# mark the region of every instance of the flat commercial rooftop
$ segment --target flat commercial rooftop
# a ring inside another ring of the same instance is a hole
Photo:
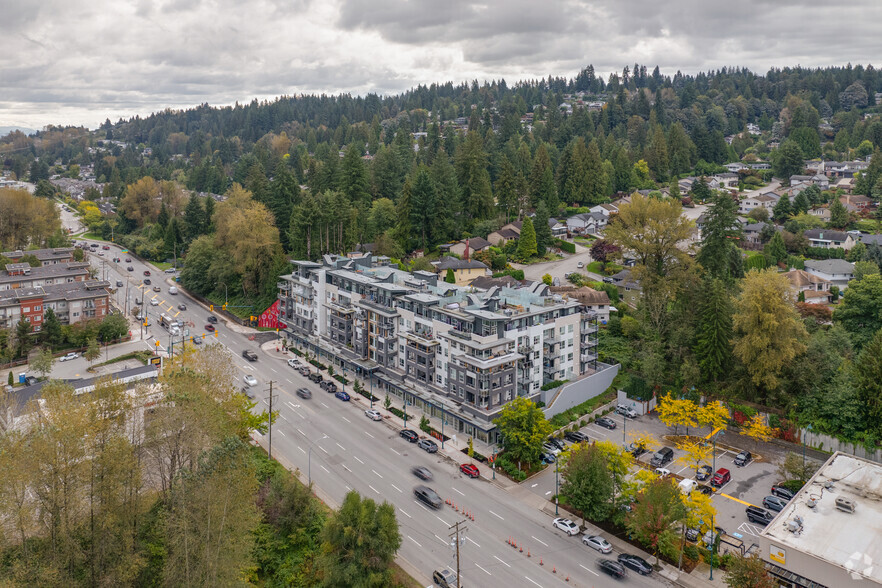
[[[882,584],[882,495],[882,465],[846,454],[836,453],[815,475],[766,528],[761,535],[783,546],[788,546],[850,572],[858,571],[867,578]],[[837,498],[850,500],[855,506],[854,512],[846,512],[836,507]],[[787,524],[800,520],[802,525],[798,532],[792,532]],[[807,505],[810,499],[817,501],[813,509]],[[872,566],[863,564],[872,561]]]

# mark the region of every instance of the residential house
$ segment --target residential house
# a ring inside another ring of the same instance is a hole
[[[840,201],[849,211],[859,211],[867,209],[873,205],[873,200],[865,195],[855,194],[846,194],[839,197]]]
[[[854,246],[856,242],[853,236],[846,232],[827,229],[810,229],[803,232],[809,242],[809,246],[821,248],[841,248],[847,251]]]
[[[853,176],[851,177],[845,177],[839,178],[836,182],[832,187],[835,189],[840,190],[846,194],[850,194],[853,192],[855,184],[855,180]]]
[[[743,228],[743,234],[746,242],[755,245],[762,244],[760,236],[762,231],[768,225],[764,222],[760,222],[756,223],[752,223],[746,224]]]
[[[826,280],[843,291],[847,288],[848,282],[854,278],[854,264],[841,259],[830,259],[826,260],[805,260],[805,271],[819,278]]]
[[[790,184],[792,188],[800,184],[803,184],[807,187],[811,185],[817,185],[822,190],[827,190],[829,187],[829,178],[822,173],[817,173],[811,176],[805,175],[794,175],[790,177]]]
[[[73,254],[74,248],[70,247],[68,248],[39,249],[23,251],[21,250],[2,252],[0,255],[4,256],[14,263],[18,263],[26,255],[33,255],[45,266],[74,262]]]
[[[609,319],[609,315],[611,306],[608,294],[604,291],[598,291],[586,286],[578,288],[571,286],[554,286],[549,289],[555,294],[559,294],[568,299],[574,299],[579,301],[585,308],[597,313],[598,318],[602,324],[606,324]]]
[[[56,264],[32,268],[27,262],[7,264],[4,271],[0,271],[0,290],[7,290],[23,288],[33,288],[80,281],[85,281],[90,278],[88,262],[75,262],[63,264]]]
[[[636,307],[642,296],[642,291],[639,284],[631,278],[631,270],[624,269],[610,277],[613,284],[617,286],[621,299],[631,307]]]
[[[554,218],[549,218],[548,223],[551,230],[552,236],[556,238],[561,238],[567,236],[567,224],[558,220]]]
[[[828,206],[824,205],[825,206],[816,207],[809,210],[809,214],[818,218],[828,223],[831,219],[831,213]]]
[[[517,240],[519,236],[519,232],[511,228],[503,228],[489,234],[487,240],[495,246],[501,246],[510,241]]]
[[[608,221],[608,217],[599,212],[580,213],[570,217],[566,221],[566,225],[569,232],[578,234],[593,233],[600,232],[606,225]]]
[[[756,208],[766,208],[770,213],[781,197],[773,192],[769,192],[753,196],[748,196],[740,201],[738,210],[739,214],[746,214]]]
[[[716,189],[724,189],[737,188],[739,183],[739,174],[732,172],[715,174],[709,183],[709,187]]]
[[[471,253],[482,251],[490,247],[493,244],[489,241],[480,237],[473,237],[456,243],[449,248],[450,253],[452,253],[461,257],[467,257],[466,252],[467,248],[470,254]]]
[[[490,275],[490,269],[483,263],[478,261],[472,260],[459,259],[454,257],[445,257],[438,261],[433,263],[441,280],[444,280],[448,269],[452,270],[456,281],[455,284],[460,285],[466,285],[476,278],[481,276]]]
[[[738,174],[736,173],[743,169],[747,169],[747,165],[741,162],[733,162],[735,163],[730,163],[723,165],[729,172]]]
[[[802,292],[805,302],[823,304],[831,301],[830,296],[831,281],[825,279],[804,270],[793,269],[785,274],[790,281],[796,291],[797,298],[799,293]]]
[[[602,215],[607,218],[614,214],[618,213],[618,208],[615,204],[607,203],[603,203],[589,208],[589,213],[597,213]]]
[[[860,238],[860,242],[868,246],[871,244],[882,246],[882,235],[878,234],[871,234],[861,233]]]

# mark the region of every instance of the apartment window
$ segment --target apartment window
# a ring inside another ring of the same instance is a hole
[[[535,346],[539,344],[539,336],[534,336],[533,341],[533,345]]]
[[[573,353],[569,353],[568,356],[568,360],[571,361],[573,360],[574,355]]]
[[[574,329],[574,325],[572,324],[570,324],[568,328],[568,331],[569,333],[573,333]]]
[[[23,307],[23,312],[25,313],[29,313],[31,309],[29,308],[31,307]]]
[[[72,315],[74,318],[79,317],[80,313],[78,312],[73,312]]]
[[[566,330],[566,328],[565,326],[561,326],[559,330],[559,334],[561,335],[565,334]]]

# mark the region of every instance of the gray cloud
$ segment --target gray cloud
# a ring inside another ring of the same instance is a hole
[[[51,123],[96,125],[105,119],[203,103],[227,104],[302,92],[397,92],[421,83],[505,78],[509,81],[551,75],[572,76],[588,62],[605,75],[635,61],[671,74],[678,69],[689,72],[739,64],[764,73],[770,66],[818,66],[867,62],[881,53],[875,24],[882,19],[882,5],[876,0],[854,0],[845,6],[811,0],[741,0],[670,0],[662,5],[656,0],[497,0],[440,2],[425,0],[295,0],[143,0],[129,3],[107,0],[5,0],[3,33],[0,40],[0,125],[16,123],[36,127]]]

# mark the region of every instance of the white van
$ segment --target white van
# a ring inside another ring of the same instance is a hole
[[[168,293],[171,295],[177,295],[178,293],[178,289],[175,287],[173,286],[169,288]]]

